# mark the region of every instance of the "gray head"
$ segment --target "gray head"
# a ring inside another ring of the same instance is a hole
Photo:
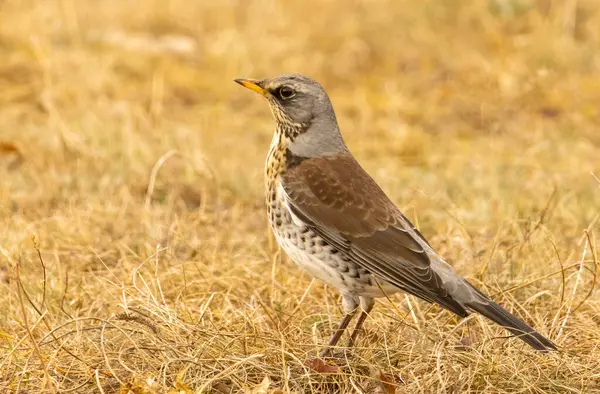
[[[286,147],[297,156],[312,157],[336,154],[347,150],[340,133],[332,105],[326,92],[320,84],[308,77],[296,74],[287,74],[262,80],[240,79],[234,80],[239,84],[264,96],[268,101],[277,124],[276,132],[286,137]]]

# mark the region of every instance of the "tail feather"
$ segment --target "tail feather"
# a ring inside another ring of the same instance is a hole
[[[477,291],[483,298],[482,300],[470,303],[466,306],[470,309],[482,315],[505,328],[532,347],[537,350],[542,351],[558,350],[555,344],[537,332],[531,327],[491,300],[478,291]]]

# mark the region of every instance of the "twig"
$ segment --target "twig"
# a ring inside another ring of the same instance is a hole
[[[50,376],[48,372],[46,363],[43,356],[33,335],[29,326],[26,308],[25,307],[23,298],[22,291],[24,291],[22,283],[20,279],[20,273],[19,264],[17,264],[16,268],[18,288],[17,293],[23,317],[23,323],[25,327],[27,334],[30,339],[35,353],[39,359],[41,365],[46,379],[52,393],[56,392]],[[43,319],[44,314],[40,314]]]
[[[597,280],[597,265],[598,261],[597,256],[595,249],[595,246],[588,230],[584,230],[587,238],[588,243],[590,247],[593,258],[593,266],[594,268],[592,272],[593,275],[592,282],[590,289],[582,301],[574,308],[573,308],[572,312],[574,312],[580,308],[590,297],[595,289],[596,284]]]
[[[97,386],[100,391],[101,394],[105,394],[105,393],[102,387],[100,382],[99,371],[98,369],[95,369],[94,373],[95,381]]]
[[[151,199],[154,191],[155,183],[158,172],[164,163],[179,151],[172,149],[160,157],[155,164],[152,169],[150,178],[145,198],[145,210],[150,209]]]
[[[597,177],[594,173],[595,172],[590,171],[590,172],[592,176],[599,184],[600,187],[600,178]]]
[[[262,354],[256,354],[240,360],[229,367],[223,370],[222,371],[206,381],[200,388],[195,391],[198,393],[202,393],[216,380],[228,374],[233,370],[239,366],[246,362],[254,359],[261,358],[265,355]]]
[[[410,314],[416,326],[420,328],[419,320],[418,319],[415,313],[414,308],[410,300],[410,296],[407,294],[405,294],[405,297],[404,297],[407,303],[409,308]]]
[[[560,269],[561,275],[561,294],[560,298],[559,307],[555,315],[551,325],[551,329],[553,330],[558,319],[559,319],[560,313],[564,305],[564,300],[566,285],[565,269],[559,252],[557,247],[554,241],[550,237],[550,242],[557,256],[558,260],[561,270]]]
[[[557,247],[555,243],[551,238],[550,240],[551,244],[556,254],[561,270],[560,269],[562,282],[561,291],[561,295],[559,305],[562,305],[564,301],[565,289],[566,284],[565,273],[565,269],[559,252]]]
[[[65,310],[64,305],[68,290],[69,279],[69,275],[67,270],[65,276],[65,284],[63,294],[61,298],[60,305],[60,310],[67,316],[71,319],[73,320],[73,317]]]
[[[352,386],[356,391],[356,392],[360,394],[364,394],[365,392],[363,388],[356,382],[355,381],[351,376],[349,379],[349,380]]]
[[[296,312],[299,310],[310,290],[312,286],[315,281],[314,277],[307,287],[300,300],[298,304],[291,313],[286,320],[285,323],[287,325]]]
[[[411,305],[409,301],[409,310],[415,321],[416,325],[416,327],[415,327],[411,325],[406,322],[407,318],[407,316],[400,311],[400,310],[387,294],[375,276],[373,275],[372,277],[380,290],[386,299],[392,306],[399,315],[402,316],[403,323],[409,326],[414,328],[418,331],[420,331],[420,327],[417,319],[413,312]]]
[[[38,243],[34,235],[32,235],[31,238],[34,244],[34,247],[38,255],[38,258],[40,263],[42,267],[43,275],[43,285],[42,300],[40,310],[44,308],[46,296],[46,285],[47,281],[46,268],[40,251]]]
[[[579,264],[579,268],[574,286],[571,297],[570,303],[566,313],[565,317],[557,334],[556,339],[560,337],[564,329],[572,311],[572,304],[581,279],[581,275],[585,267],[584,263],[585,257],[587,253],[587,248],[588,244],[587,241],[584,245],[584,249]]]
[[[541,280],[546,279],[560,273],[564,276],[564,271],[574,267],[580,266],[579,262],[570,265],[561,269],[548,274],[542,276],[530,281],[504,289],[499,290],[495,293],[491,294],[491,298],[508,293],[526,287]]]

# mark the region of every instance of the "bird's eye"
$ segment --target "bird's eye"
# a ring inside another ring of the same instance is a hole
[[[286,100],[292,98],[295,94],[295,92],[291,87],[287,86],[283,86],[279,88],[278,93],[281,98],[281,99]]]

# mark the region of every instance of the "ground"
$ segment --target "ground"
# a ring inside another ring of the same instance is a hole
[[[0,0],[0,304],[0,391],[4,393],[346,392],[449,393],[600,393],[600,294],[597,289],[600,200],[600,4],[594,0],[479,0],[468,2],[405,0],[344,1],[258,0],[197,1],[169,0]],[[309,364],[342,316],[338,292],[313,281],[278,250],[268,229],[263,204],[263,165],[274,124],[265,101],[233,82],[238,77],[260,78],[295,71],[319,79],[331,95],[345,140],[365,168],[456,270],[560,346],[559,353],[539,354],[477,315],[462,321],[442,310],[404,295],[378,300],[357,346],[335,365]]]

